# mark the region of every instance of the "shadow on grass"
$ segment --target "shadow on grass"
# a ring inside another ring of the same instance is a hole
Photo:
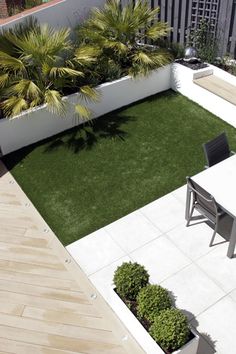
[[[80,151],[93,148],[101,139],[117,139],[124,141],[128,135],[125,129],[125,125],[137,119],[136,117],[124,114],[124,112],[127,108],[141,104],[144,102],[154,103],[159,98],[164,97],[168,100],[177,96],[178,94],[168,89],[167,91],[154,95],[114,111],[84,124],[70,129],[56,135],[43,140],[9,154],[3,158],[3,162],[7,165],[8,170],[12,170],[17,165],[28,155],[37,148],[45,145],[44,153],[51,153],[63,147],[64,147],[70,150],[74,153],[79,153]]]
[[[120,128],[129,122],[135,120],[134,117],[122,115],[123,112],[117,111],[102,117],[86,123],[82,125],[59,134],[53,138],[50,138],[44,152],[49,153],[54,151],[63,146],[64,147],[70,149],[72,152],[77,153],[84,149],[88,150],[92,148],[102,139],[119,139],[124,141],[127,136],[127,134],[124,129]]]
[[[56,135],[43,140],[9,154],[2,159],[9,171],[17,165],[28,155],[37,148],[46,145],[42,153],[51,153],[62,147],[70,150],[74,153],[78,153],[83,150],[91,149],[102,139],[118,139],[124,141],[128,135],[125,129],[125,125],[132,121],[137,120],[134,117],[122,114],[123,108],[101,117],[93,120],[86,123],[62,132]]]

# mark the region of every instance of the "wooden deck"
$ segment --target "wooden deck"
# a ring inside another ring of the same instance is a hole
[[[197,79],[194,80],[194,83],[211,92],[218,96],[235,105],[236,105],[236,86],[233,85],[225,81],[214,75],[210,75]]]
[[[138,354],[144,353],[89,281],[79,267],[70,256],[25,195],[11,175],[0,162],[0,354],[12,353],[19,354],[73,354],[77,353]]]

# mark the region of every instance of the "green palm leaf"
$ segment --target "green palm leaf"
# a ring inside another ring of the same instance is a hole
[[[71,77],[75,77],[77,76],[84,77],[84,76],[83,72],[79,71],[66,67],[51,67],[49,71],[49,77],[52,78],[56,79],[57,78],[61,78],[70,76]]]
[[[98,56],[100,55],[101,51],[98,47],[94,46],[85,45],[76,49],[75,54],[75,58],[76,62],[82,66],[91,64],[92,63],[96,62]]]
[[[87,85],[80,87],[80,95],[82,98],[83,99],[88,102],[98,102],[101,96],[99,92],[93,88]]]
[[[1,67],[6,70],[11,70],[16,72],[17,71],[26,71],[26,69],[22,61],[21,60],[11,56],[4,52],[0,51],[0,67]]]
[[[39,88],[34,82],[30,80],[23,79],[17,82],[13,85],[8,88],[7,91],[9,95],[16,95],[20,97],[24,97],[25,99],[30,100],[34,99],[38,97],[42,97],[42,92]]]
[[[76,104],[75,107],[75,111],[77,115],[81,118],[85,120],[88,120],[91,116],[91,112],[88,108],[88,107],[85,106],[80,104]]]
[[[6,117],[13,117],[19,115],[20,113],[28,108],[28,105],[25,99],[21,97],[13,96],[7,99],[2,102],[3,111]]]
[[[64,116],[66,113],[66,105],[65,100],[64,102],[61,95],[58,91],[54,90],[47,89],[45,93],[45,102],[47,105],[49,109],[53,114],[57,114],[61,116]]]
[[[5,73],[5,74],[0,75],[0,88],[2,88],[6,86],[9,81],[9,73]]]

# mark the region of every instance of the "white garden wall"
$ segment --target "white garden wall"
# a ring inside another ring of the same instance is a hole
[[[101,7],[105,4],[105,0],[60,0],[62,1],[48,3],[47,6],[34,8],[29,11],[23,12],[15,16],[10,17],[2,22],[3,24],[0,23],[0,29],[13,27],[16,24],[24,21],[28,17],[33,16],[37,18],[40,23],[47,23],[56,28],[63,27],[74,27],[80,23],[87,18],[90,11],[92,7]]]
[[[236,127],[236,106],[207,90],[197,85],[193,81],[193,76],[198,74],[198,72],[190,69],[178,63],[174,63],[172,67],[171,76],[171,88],[174,90],[179,92],[193,101],[197,103],[207,110],[214,114],[223,120],[235,127]],[[206,70],[211,70],[213,74],[219,77],[229,83],[236,86],[236,77],[212,65],[210,65]],[[200,70],[200,75],[204,70]]]
[[[66,117],[62,117],[54,115],[48,112],[45,106],[40,107],[30,112],[25,112],[18,117],[11,119],[0,119],[0,145],[3,155],[4,155],[21,148],[49,137],[82,123],[75,117],[73,105],[78,101],[78,94],[74,94],[66,97],[68,104],[68,109]],[[168,65],[153,72],[148,77],[137,79],[133,79],[129,77],[125,77],[119,80],[100,85],[98,89],[101,94],[101,100],[97,103],[92,103],[88,105],[93,113],[93,119],[119,108],[130,104],[136,101],[166,90],[170,89],[171,65]]]

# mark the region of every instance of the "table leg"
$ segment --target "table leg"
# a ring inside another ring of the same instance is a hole
[[[191,194],[190,189],[187,184],[186,202],[185,213],[185,219],[188,220],[189,218],[190,206],[191,198]]]
[[[230,238],[227,254],[228,257],[231,258],[234,256],[235,247],[236,243],[236,218],[234,218],[232,229],[231,233]]]

